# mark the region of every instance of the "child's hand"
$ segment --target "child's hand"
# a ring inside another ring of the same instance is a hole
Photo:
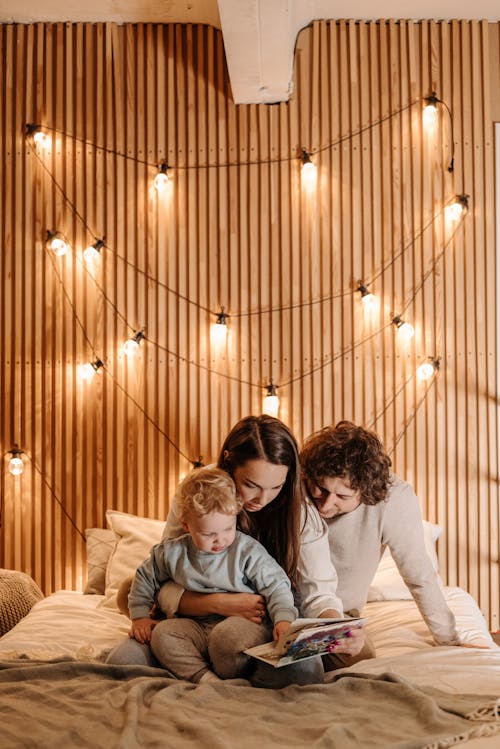
[[[291,626],[291,622],[287,621],[280,621],[275,624],[273,631],[273,638],[274,642],[277,642],[281,635],[285,633]]]
[[[148,643],[151,638],[151,632],[157,622],[147,617],[134,619],[128,636],[135,639],[141,643]]]

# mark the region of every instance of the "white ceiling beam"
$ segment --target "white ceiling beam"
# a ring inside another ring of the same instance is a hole
[[[294,21],[294,0],[218,0],[219,12],[226,56],[234,100],[236,104],[249,103],[271,103],[288,100],[292,87],[293,60],[295,40],[297,33]]]

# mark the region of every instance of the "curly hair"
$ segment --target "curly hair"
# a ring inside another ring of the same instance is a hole
[[[377,435],[349,421],[339,421],[335,427],[326,427],[307,438],[300,453],[300,458],[305,478],[317,484],[327,477],[338,477],[346,481],[352,489],[360,492],[360,502],[369,505],[374,505],[385,499],[391,482],[390,468],[391,461]]]
[[[218,468],[208,468],[202,467],[194,470],[185,477],[178,487],[175,497],[180,522],[185,522],[187,517],[194,515],[201,516],[214,512],[230,515],[236,515],[242,510],[242,503],[237,496],[234,481],[227,472]]]

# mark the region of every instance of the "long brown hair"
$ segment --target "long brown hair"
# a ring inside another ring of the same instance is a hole
[[[267,415],[243,417],[232,429],[223,443],[217,465],[233,476],[236,469],[250,460],[257,460],[261,459],[273,464],[286,466],[288,470],[285,482],[277,497],[261,510],[251,513],[242,510],[238,517],[239,528],[257,539],[277,561],[287,574],[293,585],[296,581],[300,539],[300,520],[303,492],[297,443],[293,435],[286,425],[278,419]]]

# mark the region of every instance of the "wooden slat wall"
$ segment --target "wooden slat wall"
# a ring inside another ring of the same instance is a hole
[[[413,483],[421,499],[424,516],[446,528],[439,545],[443,579],[471,591],[494,628],[499,625],[497,383],[493,120],[500,117],[499,26],[482,22],[362,22],[317,22],[298,36],[292,101],[270,106],[233,105],[220,33],[206,26],[82,24],[5,25],[1,27],[0,160],[0,326],[0,443],[3,454],[17,441],[29,456],[22,478],[9,476],[6,455],[1,476],[2,519],[0,565],[30,572],[47,593],[59,587],[81,588],[85,578],[83,528],[103,525],[107,507],[154,517],[165,516],[175,484],[197,457],[214,460],[224,435],[240,416],[261,410],[263,388],[272,379],[279,387],[281,415],[298,437],[344,417],[376,428],[390,450],[396,471]],[[455,172],[446,171],[452,152],[450,121],[443,106],[435,134],[423,131],[421,99],[435,90],[451,109],[455,147]],[[456,194],[470,194],[471,209],[452,237],[442,206]],[[218,352],[210,342],[209,327],[222,304],[231,317],[228,345]],[[23,137],[24,126],[33,121],[51,128],[52,147],[37,155]],[[313,151],[319,178],[312,196],[301,187],[300,149]],[[72,253],[57,259],[44,248],[45,232],[61,229],[72,242]],[[356,286],[361,278],[377,296],[381,305],[373,320],[364,319]],[[414,378],[415,366],[427,356],[441,356],[441,370],[429,386]],[[172,188],[160,198],[151,186],[156,164],[164,160],[173,168]],[[147,339],[133,363],[119,353],[119,343],[144,326]],[[415,325],[415,339],[405,347],[397,341],[391,319],[397,313]],[[76,365],[100,356],[106,367],[89,385],[79,381]],[[82,248],[101,236],[107,244],[91,273],[82,260]]]

